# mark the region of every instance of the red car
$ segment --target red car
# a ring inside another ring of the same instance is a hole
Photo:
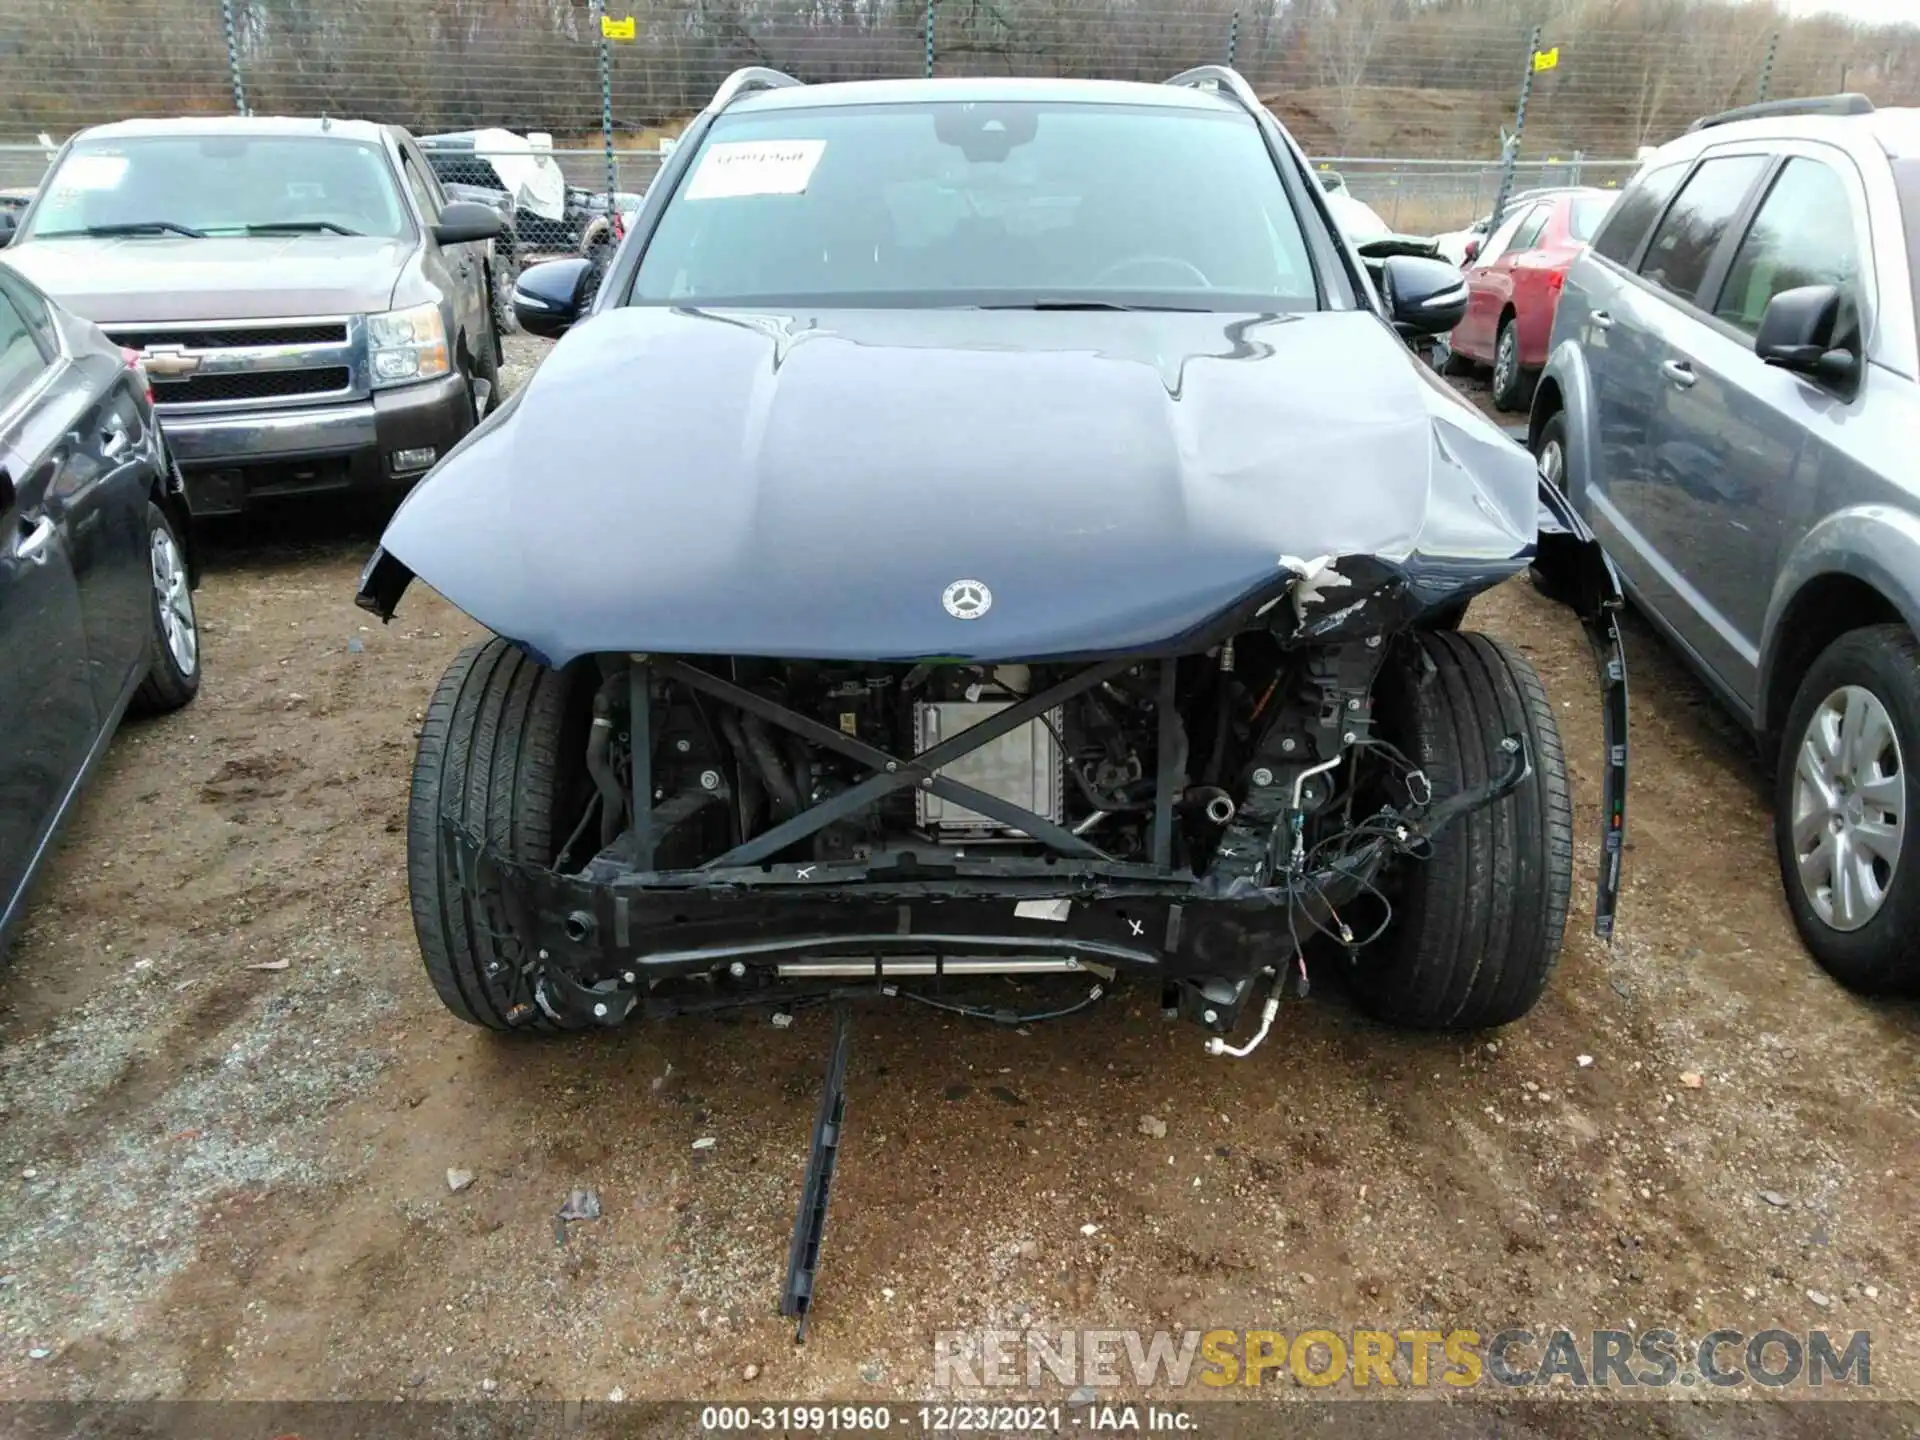
[[[1514,213],[1487,241],[1465,271],[1470,296],[1465,317],[1449,336],[1454,366],[1470,362],[1491,366],[1493,399],[1498,410],[1515,411],[1527,405],[1537,373],[1546,361],[1555,310],[1570,264],[1590,240],[1619,192],[1610,190],[1578,189],[1558,192]]]

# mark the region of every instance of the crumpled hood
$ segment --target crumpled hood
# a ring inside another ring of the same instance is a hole
[[[1284,558],[1370,553],[1440,577],[1443,591],[1517,569],[1535,539],[1536,481],[1532,460],[1429,373],[1379,319],[1359,311],[1276,317],[1131,312],[837,311],[809,317],[640,307],[603,311],[564,339],[524,388],[419,485],[390,525],[382,547],[474,618],[559,663],[594,650],[891,659],[941,655],[1030,659],[1145,648],[1189,631],[1282,574]],[[958,580],[979,581],[992,600],[976,619],[955,619],[942,596]]]
[[[2,252],[6,263],[43,288],[72,312],[101,324],[341,315],[383,311],[390,307],[397,280],[414,247],[412,242],[371,237],[305,236],[207,237],[146,236],[28,240]]]

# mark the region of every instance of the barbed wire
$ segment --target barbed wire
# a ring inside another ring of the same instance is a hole
[[[611,43],[610,88],[618,149],[643,149],[684,122],[734,67],[766,63],[813,82],[925,74],[1005,73],[1157,80],[1196,63],[1233,62],[1312,154],[1496,160],[1513,119],[1521,78],[1534,64],[1528,36],[1536,19],[1554,64],[1534,72],[1521,157],[1625,157],[1680,130],[1696,115],[1763,97],[1860,89],[1882,104],[1920,103],[1920,26],[1865,27],[1830,19],[1791,20],[1766,4],[1659,6],[1562,0],[1528,11],[1524,0],[1132,0],[611,0],[614,19],[633,18],[633,40]],[[58,139],[86,124],[131,116],[233,111],[239,93],[255,113],[326,114],[404,123],[419,134],[493,126],[550,132],[561,151],[601,142],[600,10],[581,0],[10,0],[0,28],[0,140]]]

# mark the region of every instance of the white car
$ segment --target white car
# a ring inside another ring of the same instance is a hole
[[[1393,230],[1373,209],[1344,190],[1325,192],[1324,198],[1336,222],[1351,241],[1357,245],[1394,234]]]

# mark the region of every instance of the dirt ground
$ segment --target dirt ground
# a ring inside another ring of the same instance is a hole
[[[1588,1327],[1872,1330],[1878,1394],[1920,1391],[1917,1012],[1850,998],[1812,965],[1780,900],[1759,771],[1737,732],[1640,623],[1629,624],[1633,747],[1625,894],[1611,950],[1590,935],[1600,741],[1591,660],[1572,619],[1518,584],[1484,598],[1469,619],[1532,656],[1559,708],[1577,789],[1578,892],[1561,969],[1535,1013],[1491,1039],[1406,1036],[1367,1022],[1328,985],[1284,1009],[1273,1039],[1244,1062],[1207,1057],[1198,1029],[1165,1023],[1148,993],[1020,1034],[899,1007],[859,1011],[849,1078],[849,1112],[815,1318],[804,1348],[774,1311],[830,1027],[821,1013],[776,1030],[763,1016],[519,1042],[470,1030],[441,1011],[420,968],[405,899],[403,821],[414,736],[435,678],[476,627],[418,585],[390,627],[355,609],[350,598],[376,522],[217,534],[202,591],[206,686],[185,712],[122,731],[44,878],[0,990],[0,1398],[912,1397],[932,1393],[932,1333],[966,1327]],[[578,1187],[596,1190],[603,1213],[556,1238],[556,1210]]]

